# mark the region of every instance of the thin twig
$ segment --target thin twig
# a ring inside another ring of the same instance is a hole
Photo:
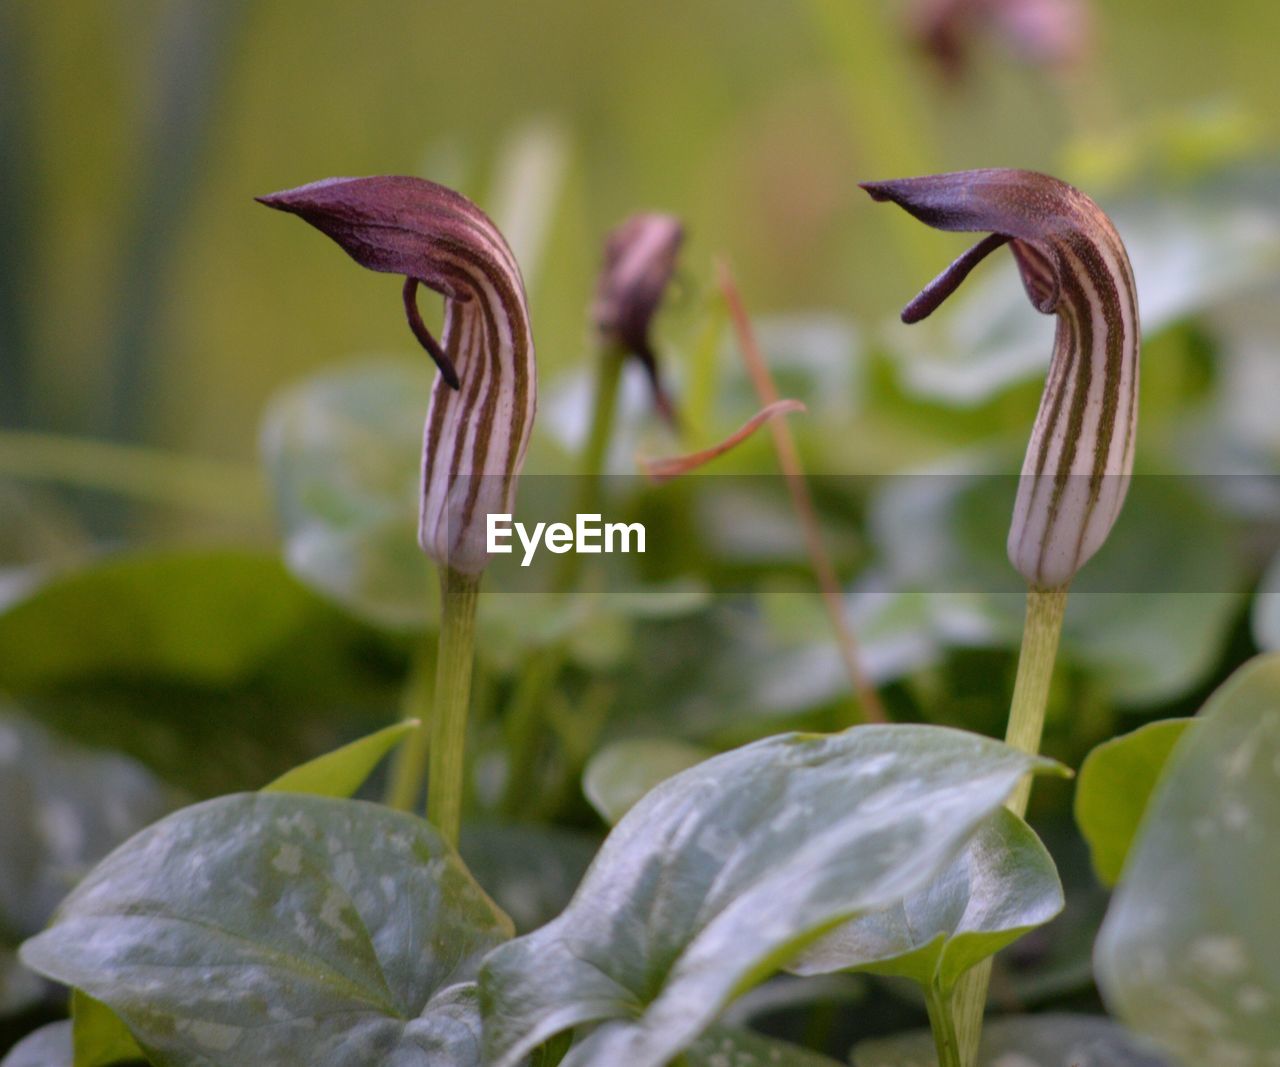
[[[780,467],[784,475],[796,514],[800,521],[808,553],[843,660],[865,720],[882,723],[888,720],[882,701],[861,665],[857,639],[846,617],[840,584],[821,535],[817,514],[791,430],[785,418],[769,422]],[[745,364],[761,403],[767,406],[778,402],[779,395],[760,348],[736,283],[726,262],[717,263],[718,283],[726,301]]]

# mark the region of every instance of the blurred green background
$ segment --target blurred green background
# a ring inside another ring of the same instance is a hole
[[[264,402],[283,383],[355,352],[411,350],[391,280],[352,270],[319,241],[252,204],[252,196],[333,174],[412,173],[454,183],[499,215],[520,212],[511,167],[529,168],[550,188],[551,205],[535,204],[532,307],[545,376],[583,360],[586,308],[603,233],[627,213],[645,206],[678,212],[693,234],[687,268],[699,277],[712,251],[730,255],[757,311],[832,308],[873,320],[890,312],[957,249],[957,240],[927,232],[868,202],[856,180],[997,164],[1050,170],[1102,198],[1154,166],[1172,183],[1211,161],[1274,152],[1280,132],[1274,52],[1280,13],[1270,1],[1120,0],[1092,4],[1086,53],[1065,72],[1025,61],[997,30],[978,28],[962,76],[947,78],[908,34],[912,4],[857,0],[585,4],[571,0],[453,5],[414,0],[299,5],[291,0],[139,0],[45,4],[7,0],[0,15],[0,254],[0,360],[5,424],[159,443],[213,458],[251,459]]]
[[[413,173],[459,187],[493,215],[512,242],[528,279],[542,393],[520,506],[545,506],[556,475],[576,470],[595,353],[587,315],[606,232],[637,209],[674,211],[691,234],[658,326],[658,348],[688,429],[678,441],[648,413],[639,371],[631,367],[609,471],[634,474],[636,453],[666,454],[721,438],[758,408],[722,319],[711,264],[730,260],[783,393],[809,404],[794,426],[869,671],[894,718],[1002,731],[1020,631],[1021,590],[1003,555],[1010,500],[984,472],[1017,470],[1042,385],[1054,324],[1028,307],[1008,257],[993,257],[931,321],[906,329],[895,311],[967,244],[870,202],[857,181],[988,165],[1044,169],[1084,188],[1113,216],[1134,260],[1145,327],[1138,474],[1116,533],[1073,588],[1045,749],[1074,767],[1097,742],[1151,720],[1194,712],[1214,686],[1259,649],[1280,648],[1280,252],[1280,7],[1270,0],[654,0],[650,3],[225,0],[0,1],[0,734],[0,893],[0,1047],[62,1004],[12,957],[81,873],[115,843],[182,799],[259,786],[294,763],[390,721],[413,696],[415,650],[431,645],[433,572],[413,543],[417,452],[430,368],[402,320],[398,280],[357,269],[319,235],[254,203],[253,196],[335,174]],[[465,859],[525,929],[557,913],[603,833],[601,784],[626,792],[718,749],[787,728],[836,729],[858,717],[779,478],[693,479],[657,490],[611,481],[610,508],[650,523],[650,553],[619,585],[646,596],[482,597]],[[1097,1009],[1088,952],[1105,900],[1069,816],[1070,783],[1044,782],[1031,812],[1067,881],[1068,913],[1003,958],[1003,1002]],[[715,473],[776,474],[763,437],[719,462]],[[915,1007],[876,987],[873,1033],[921,1021]],[[54,805],[85,815],[75,848],[47,831]],[[540,704],[526,717],[529,666],[557,656]],[[953,472],[939,479],[845,479],[925,468]],[[810,1024],[846,1050],[831,1013]],[[124,795],[129,808],[100,826],[107,799]]]

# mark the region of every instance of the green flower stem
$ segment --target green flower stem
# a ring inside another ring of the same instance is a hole
[[[442,615],[438,649],[435,696],[430,723],[427,817],[450,844],[457,846],[461,821],[466,731],[474,653],[476,608],[480,576],[466,575],[447,567],[441,567]]]
[[[1067,588],[1029,589],[1022,643],[1005,742],[1020,750],[1033,754],[1038,753],[1043,730],[1051,678],[1058,648],[1067,599]],[[959,1043],[960,1067],[972,1067],[976,1062],[992,964],[990,958],[965,974],[957,985],[952,1004]],[[1026,814],[1032,781],[1029,774],[1011,796],[1006,806],[1020,817]]]
[[[435,649],[429,641],[424,641],[414,659],[402,701],[402,717],[419,720],[419,725],[409,735],[401,746],[395,762],[385,796],[386,805],[408,813],[417,809],[427,768],[433,691],[435,683]]]
[[[1023,752],[1038,754],[1042,736],[1052,674],[1057,654],[1067,599],[1067,587],[1049,590],[1031,589],[1028,594],[1023,638],[1005,742]],[[1007,807],[1020,817],[1026,814],[1033,777],[1027,775],[1008,801]]]
[[[955,1018],[943,992],[935,987],[931,987],[926,993],[926,1007],[935,1042],[938,1060],[938,1067],[961,1067],[960,1050],[956,1031]]]

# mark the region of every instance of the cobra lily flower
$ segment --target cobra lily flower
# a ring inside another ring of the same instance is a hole
[[[441,370],[431,394],[424,432],[419,540],[424,552],[441,563],[465,574],[479,574],[486,566],[485,529],[488,513],[512,513],[517,483],[536,411],[535,355],[523,282],[513,255],[494,223],[467,198],[443,186],[414,177],[331,178],[258,199],[267,206],[297,215],[333,239],[364,268],[405,276],[403,301],[411,330]],[[438,342],[423,322],[415,301],[419,284],[444,296],[444,323]]]
[[[630,217],[611,232],[607,238],[604,263],[598,285],[593,316],[600,335],[607,345],[619,348],[641,360],[650,380],[657,409],[669,423],[675,421],[674,407],[662,383],[650,336],[652,321],[674,273],[678,253],[684,237],[683,227],[675,217],[666,214],[642,213]]]
[[[875,200],[894,202],[928,225],[947,231],[990,233],[938,275],[902,312],[903,322],[913,323],[933,312],[985,256],[1007,243],[1013,253],[1032,304],[1040,312],[1057,315],[1056,335],[1047,381],[1024,462],[1008,543],[1010,561],[1035,589],[1063,588],[1105,541],[1121,510],[1133,469],[1139,371],[1139,319],[1135,283],[1125,248],[1111,221],[1089,197],[1058,179],[1028,171],[994,168],[862,185]]]

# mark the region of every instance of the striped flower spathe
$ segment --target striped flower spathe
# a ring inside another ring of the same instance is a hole
[[[426,554],[463,574],[478,574],[487,566],[486,525],[489,513],[510,513],[537,406],[535,356],[523,280],[512,253],[494,223],[466,197],[435,183],[412,177],[333,178],[260,198],[264,204],[299,216],[332,238],[363,267],[405,276],[404,307],[412,331],[441,369],[431,394],[424,432],[419,540]],[[419,284],[444,296],[443,331],[438,342],[424,323],[415,302]]]
[[[950,265],[903,310],[903,321],[916,322],[930,314],[987,254],[1008,243],[1017,261],[1028,296],[1038,311],[1057,316],[1056,336],[1047,380],[1021,474],[1008,543],[1009,560],[1034,588],[1061,588],[1104,543],[1121,510],[1132,474],[1136,431],[1140,331],[1136,288],[1127,253],[1111,221],[1089,197],[1058,179],[1024,170],[990,169],[863,184],[873,199],[897,203],[918,219],[941,230],[990,234]]]

